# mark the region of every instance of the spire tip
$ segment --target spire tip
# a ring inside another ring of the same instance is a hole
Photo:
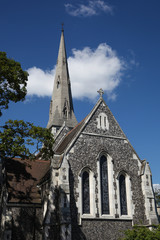
[[[61,31],[64,32],[64,23],[60,24],[62,25],[62,27]]]

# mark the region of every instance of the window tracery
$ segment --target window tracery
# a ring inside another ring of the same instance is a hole
[[[101,193],[101,214],[109,214],[109,199],[108,182],[108,174],[107,159],[105,155],[102,155],[100,159],[100,177]]]

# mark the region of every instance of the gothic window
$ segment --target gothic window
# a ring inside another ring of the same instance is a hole
[[[97,120],[97,128],[105,130],[109,130],[109,123],[108,118],[106,114],[102,112],[102,113],[99,114]]]
[[[125,177],[122,173],[122,176],[121,174],[119,178],[119,182],[120,198],[120,203],[121,215],[127,215],[127,204],[126,189]]]
[[[66,119],[68,116],[68,102],[65,97],[64,107],[63,110],[63,114]]]
[[[108,182],[108,173],[107,160],[106,156],[102,155],[100,159],[100,176],[101,192],[101,213],[104,214],[109,214],[109,199]]]
[[[100,128],[102,124],[102,117],[101,116],[99,117],[100,123]]]
[[[88,171],[84,171],[82,175],[82,213],[85,214],[90,214],[90,192],[89,175]]]
[[[67,107],[65,106],[63,110],[64,116],[65,117],[67,117]]]
[[[106,117],[104,117],[104,127],[106,127]]]

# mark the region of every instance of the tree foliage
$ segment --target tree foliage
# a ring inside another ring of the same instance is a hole
[[[148,228],[144,226],[134,226],[133,229],[126,230],[125,233],[125,237],[120,239],[123,240],[160,240],[160,225],[159,225],[157,226],[156,226],[151,230]]]
[[[4,124],[6,125],[0,127],[0,159],[4,159],[17,157],[21,157],[23,159],[30,158],[35,158],[35,154],[32,154],[31,149],[36,149],[40,154],[43,159],[47,159],[53,156],[53,144],[54,140],[50,130],[41,127],[37,127],[32,124],[33,123],[25,122],[22,120],[19,121],[15,120],[10,120]],[[0,52],[0,117],[2,114],[2,110],[7,109],[10,101],[16,102],[24,100],[27,92],[26,88],[28,79],[28,73],[22,70],[20,63],[19,63],[12,59],[8,59],[5,52]]]
[[[37,152],[39,152],[43,159],[47,159],[53,156],[53,143],[54,141],[51,133],[49,129],[34,126],[33,124],[28,122],[24,122],[23,120],[18,121],[16,120],[9,120],[5,125],[1,127],[4,130],[0,132],[0,157],[3,159],[9,158],[20,157],[23,159],[30,158],[30,159],[35,157],[35,153],[33,155],[31,152],[31,145],[36,151]]]
[[[7,109],[10,101],[17,102],[25,99],[26,93],[27,93],[26,86],[27,86],[28,74],[27,72],[22,70],[20,63],[19,63],[12,59],[7,58],[6,53],[4,52],[0,52],[0,117],[2,114],[2,109]]]

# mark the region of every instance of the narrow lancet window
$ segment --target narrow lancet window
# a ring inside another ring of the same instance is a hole
[[[104,127],[106,127],[106,117],[104,117]]]
[[[101,128],[101,123],[102,119],[101,121],[102,117],[100,115],[100,126]]]
[[[63,110],[64,116],[66,119],[67,117],[67,110],[66,105]]]
[[[90,212],[90,194],[89,179],[89,174],[86,170],[84,173],[83,171],[82,178],[82,208],[83,214],[89,214]]]
[[[104,156],[101,156],[100,161],[100,175],[101,191],[101,213],[104,214],[109,214],[109,199],[108,182],[108,173],[107,160],[106,156],[102,155]]]
[[[120,197],[120,201],[121,215],[127,215],[127,205],[126,190],[125,177],[126,176],[122,175],[119,177],[119,181]]]

